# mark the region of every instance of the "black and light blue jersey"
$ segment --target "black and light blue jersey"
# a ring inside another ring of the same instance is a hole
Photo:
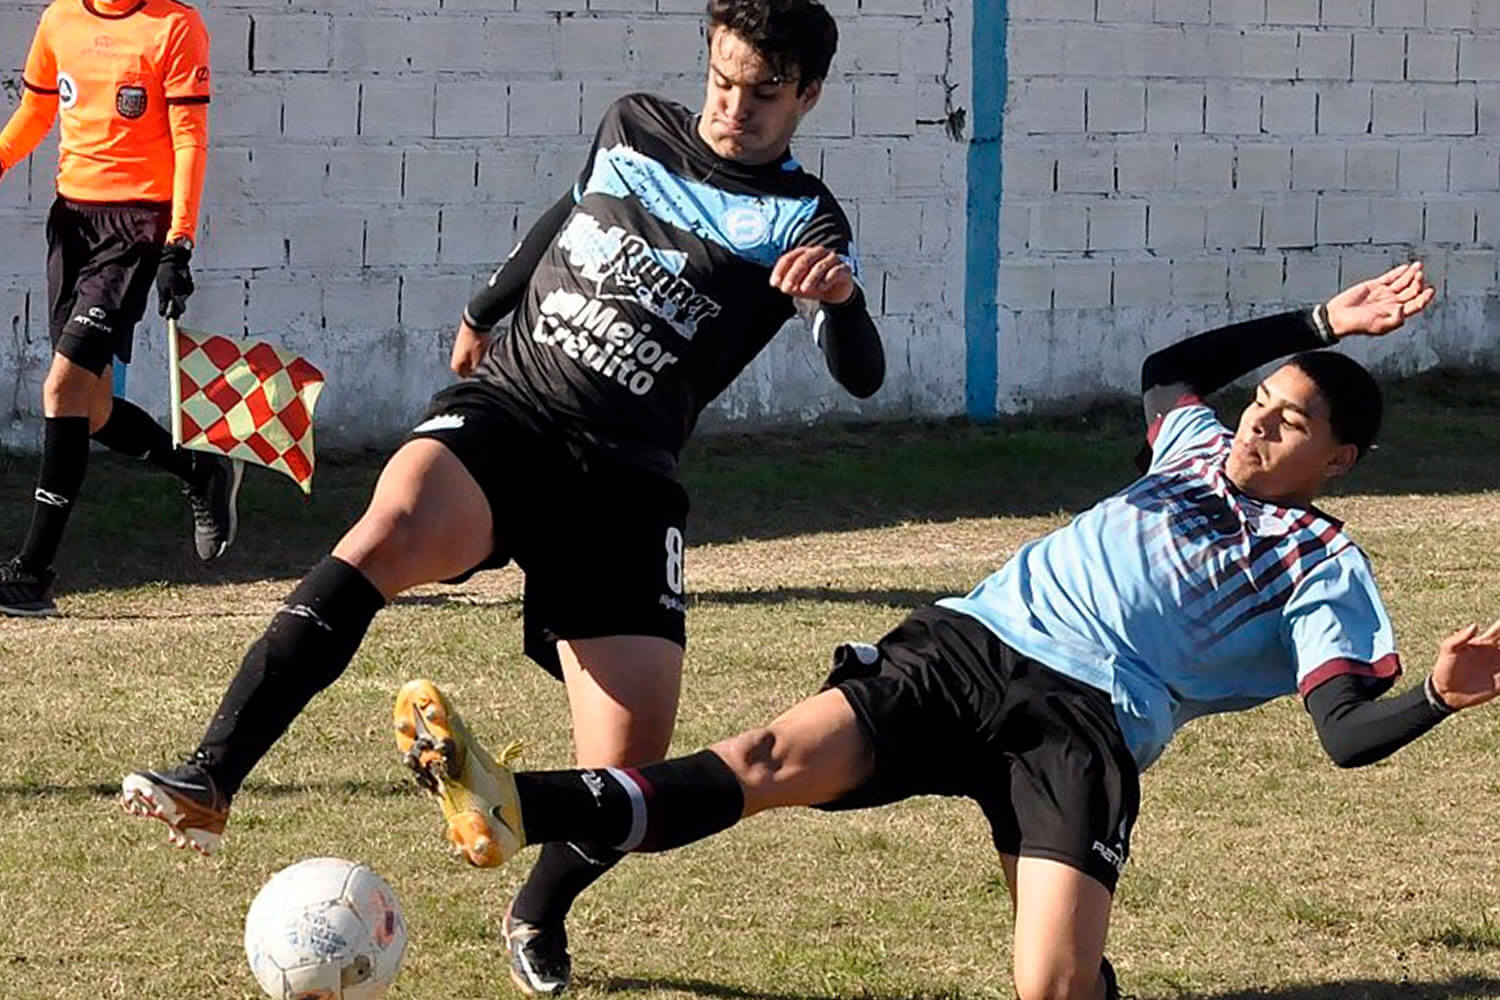
[[[788,155],[773,163],[751,166],[718,157],[697,134],[697,117],[685,107],[640,93],[621,98],[606,112],[574,189],[575,205],[535,270],[509,335],[500,338],[476,376],[497,385],[551,425],[607,448],[627,461],[675,475],[677,455],[707,403],[721,392],[794,314],[794,300],[769,286],[770,270],[780,256],[796,246],[832,247],[858,273],[848,221],[827,188]]]
[[[1112,696],[1121,730],[1142,770],[1157,757],[1179,727],[1196,716],[1247,708],[1278,696],[1311,690],[1334,675],[1353,674],[1387,683],[1401,672],[1392,627],[1365,557],[1338,522],[1315,509],[1277,505],[1239,493],[1224,472],[1232,436],[1205,405],[1193,404],[1171,409],[1154,432],[1151,466],[1144,477],[1080,515],[1071,524],[1027,545],[968,595],[937,603],[975,616],[1016,650]]]

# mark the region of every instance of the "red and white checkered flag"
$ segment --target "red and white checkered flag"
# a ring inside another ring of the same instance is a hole
[[[324,375],[306,360],[262,341],[244,341],[180,327],[174,322],[168,322],[173,437],[175,445],[253,462],[286,473],[309,495],[314,467],[313,411],[324,384]]]

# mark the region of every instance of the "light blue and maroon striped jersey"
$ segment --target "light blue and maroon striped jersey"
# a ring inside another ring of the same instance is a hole
[[[1072,523],[1028,544],[964,598],[947,598],[937,603],[976,617],[1018,652],[1111,695],[1127,743],[1142,770],[1157,758],[1179,726],[1200,715],[1245,709],[1284,694],[1305,693],[1333,676],[1348,672],[1388,681],[1401,673],[1392,629],[1365,556],[1345,534],[1339,522],[1315,509],[1282,506],[1243,495],[1227,479],[1224,468],[1232,436],[1208,408],[1189,398],[1154,427],[1152,461],[1145,476],[1076,517]]]

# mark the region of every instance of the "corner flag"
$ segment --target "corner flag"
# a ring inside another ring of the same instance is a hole
[[[244,341],[180,327],[174,320],[168,323],[172,435],[176,446],[247,460],[287,474],[309,495],[314,467],[313,411],[324,384],[324,375],[305,359],[260,341]]]

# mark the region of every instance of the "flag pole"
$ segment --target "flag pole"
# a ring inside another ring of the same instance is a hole
[[[175,317],[167,320],[169,364],[168,370],[171,430],[174,447],[182,447],[181,388],[180,361],[178,339],[178,326]]]

